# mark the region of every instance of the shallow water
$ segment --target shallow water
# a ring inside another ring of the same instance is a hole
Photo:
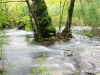
[[[11,74],[12,75],[28,75],[32,73],[32,70],[37,69],[35,68],[40,67],[40,63],[42,67],[45,66],[47,66],[47,69],[44,71],[42,72],[44,73],[49,71],[52,72],[50,75],[99,75],[100,71],[100,37],[94,37],[91,39],[86,36],[75,34],[73,34],[74,37],[75,38],[70,41],[66,42],[62,41],[56,42],[53,44],[48,46],[44,46],[38,45],[32,42],[34,40],[33,36],[33,32],[29,32],[21,30],[13,29],[9,30],[6,30],[6,33],[8,37],[8,39],[4,40],[10,44],[9,46],[4,46],[5,51],[6,55],[7,58],[9,63],[9,68],[8,66],[7,72]],[[41,75],[39,74],[34,74],[37,75]],[[45,61],[44,59],[45,57]]]

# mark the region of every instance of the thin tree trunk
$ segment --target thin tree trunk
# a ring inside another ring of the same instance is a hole
[[[70,6],[68,10],[68,16],[65,28],[64,29],[62,32],[63,37],[72,37],[71,30],[72,17],[73,13],[75,0],[71,0],[70,2]]]

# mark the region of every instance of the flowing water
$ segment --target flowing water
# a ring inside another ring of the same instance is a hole
[[[7,72],[12,75],[28,75],[32,74],[32,71],[39,67],[47,67],[47,69],[43,71],[39,72],[41,73],[35,74],[33,75],[47,75],[44,73],[49,72],[52,74],[46,74],[48,75],[100,75],[100,37],[98,36],[91,38],[91,39],[86,36],[75,34],[73,33],[74,38],[71,40],[67,42],[62,41],[56,42],[54,44],[47,46],[45,46],[39,45],[32,41],[34,40],[33,36],[33,32],[28,32],[23,30],[11,29],[10,30],[6,30],[6,34],[8,37],[5,41],[9,43],[10,45],[8,46],[4,46],[5,51],[6,55],[7,58],[9,63],[8,66]],[[74,31],[76,30],[74,29],[73,29]]]

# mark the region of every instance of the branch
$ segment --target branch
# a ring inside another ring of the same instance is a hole
[[[16,2],[27,2],[25,1],[2,1],[4,2],[0,2],[1,3],[5,3]]]

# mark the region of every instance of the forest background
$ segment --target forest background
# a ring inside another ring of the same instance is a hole
[[[32,25],[30,24],[34,23],[35,25],[34,20],[31,19],[29,10],[28,9],[26,2],[22,0],[18,1],[19,0],[11,0],[13,1],[7,0],[1,0],[0,3],[0,27],[3,28],[13,28],[18,27],[19,29],[23,29],[30,30]],[[91,26],[93,28],[98,28],[100,24],[100,16],[99,18],[100,14],[100,3],[99,5],[100,1],[98,0],[76,0],[75,3],[73,14],[73,16],[72,25],[76,25],[85,26],[83,25]],[[50,16],[52,19],[52,23],[54,27],[58,27],[60,31],[62,26],[65,26],[66,18],[67,20],[68,9],[70,4],[70,0],[45,0],[47,6],[48,12]]]

